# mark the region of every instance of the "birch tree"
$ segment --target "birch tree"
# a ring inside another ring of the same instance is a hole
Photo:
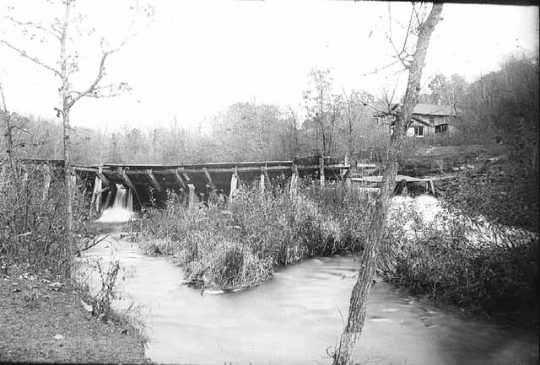
[[[361,335],[366,315],[366,305],[369,291],[372,283],[372,279],[376,266],[378,255],[386,224],[389,209],[390,199],[395,183],[403,142],[407,128],[410,124],[413,110],[418,101],[421,79],[430,38],[436,26],[440,20],[443,4],[437,3],[432,6],[430,13],[425,21],[420,18],[418,9],[413,4],[413,12],[408,28],[418,35],[415,48],[412,54],[407,53],[405,43],[402,49],[395,47],[397,57],[408,71],[408,79],[403,108],[396,112],[394,130],[388,152],[385,158],[381,191],[378,197],[373,215],[370,224],[366,245],[362,255],[358,278],[351,295],[348,319],[345,329],[341,336],[339,347],[334,355],[334,365],[353,365],[353,355],[354,349]]]
[[[46,2],[50,7],[52,18],[47,20],[39,18],[40,14],[31,14],[38,16],[39,20],[21,19],[12,14],[20,2],[13,6],[7,6],[4,25],[9,24],[16,32],[19,37],[14,37],[15,41],[8,39],[4,33],[0,39],[0,44],[11,50],[24,59],[51,73],[59,82],[59,93],[60,105],[54,108],[57,112],[57,116],[62,118],[63,139],[64,176],[66,200],[66,210],[65,233],[70,259],[73,255],[73,217],[74,171],[71,161],[71,134],[70,113],[75,104],[85,97],[97,98],[117,96],[130,89],[126,83],[121,83],[104,85],[103,81],[107,73],[106,67],[110,57],[121,49],[135,32],[134,28],[136,16],[129,22],[124,36],[114,45],[108,42],[103,35],[99,38],[100,53],[95,66],[94,75],[89,78],[84,86],[76,86],[74,81],[76,74],[80,79],[81,54],[85,51],[84,46],[75,41],[75,37],[84,32],[86,36],[93,37],[97,30],[85,26],[85,15],[77,12],[78,0],[50,0]],[[148,17],[152,15],[152,9],[138,6],[137,0],[129,9],[138,15],[142,14]],[[30,14],[23,14],[24,18]],[[51,58],[50,54],[57,55]],[[24,43],[22,47],[19,42]]]

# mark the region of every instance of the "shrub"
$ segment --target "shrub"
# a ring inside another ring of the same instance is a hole
[[[63,177],[61,169],[53,169],[50,174],[50,184],[47,189],[45,170],[36,165],[26,165],[16,174],[12,174],[11,169],[4,165],[0,177],[0,258],[6,268],[14,264],[21,264],[30,266],[39,271],[47,269],[56,274],[66,275],[70,273],[71,259],[65,235],[65,201]],[[83,233],[83,224],[86,218],[85,195],[77,189],[73,206],[74,218],[74,230]],[[77,237],[80,245],[84,244],[85,237]]]

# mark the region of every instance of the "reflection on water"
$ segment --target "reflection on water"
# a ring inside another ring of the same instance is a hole
[[[335,348],[347,317],[350,294],[356,278],[357,264],[349,257],[317,258],[278,271],[273,280],[250,290],[218,295],[205,294],[182,285],[183,271],[164,258],[144,256],[134,244],[110,239],[88,251],[87,257],[101,257],[107,260],[111,258],[111,249],[131,275],[119,285],[124,298],[116,304],[120,307],[129,305],[132,301],[145,307],[146,313],[143,317],[150,340],[147,354],[154,362],[165,363],[221,364],[231,362],[235,364],[332,364],[325,350]],[[519,329],[465,319],[418,302],[401,290],[388,284],[378,282],[371,287],[366,322],[357,352],[357,362],[368,364],[521,364],[538,363],[538,344],[535,335]]]

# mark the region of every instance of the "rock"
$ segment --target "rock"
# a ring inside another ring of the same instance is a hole
[[[475,169],[475,166],[468,164],[467,163],[466,168],[471,169]]]
[[[65,337],[61,336],[63,335],[57,334],[54,336],[53,337],[54,339],[58,341],[59,340],[61,340]]]

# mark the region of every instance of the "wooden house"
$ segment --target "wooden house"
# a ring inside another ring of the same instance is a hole
[[[455,106],[443,105],[439,102],[438,104],[417,104],[414,109],[411,123],[406,132],[407,136],[423,138],[424,136],[435,135],[447,135],[452,133],[456,128],[456,122],[460,111]],[[378,124],[383,123],[390,125],[390,131],[392,131],[394,122],[393,118],[393,114],[397,112],[400,106],[397,103],[391,106],[391,112],[387,113],[379,113],[374,115]]]
[[[443,105],[440,103],[434,105],[432,104],[420,104],[420,103],[415,106],[412,118],[412,122],[407,131],[407,136],[423,137],[427,135],[444,135],[450,134],[455,130],[456,121],[458,117],[458,110],[455,106]]]

